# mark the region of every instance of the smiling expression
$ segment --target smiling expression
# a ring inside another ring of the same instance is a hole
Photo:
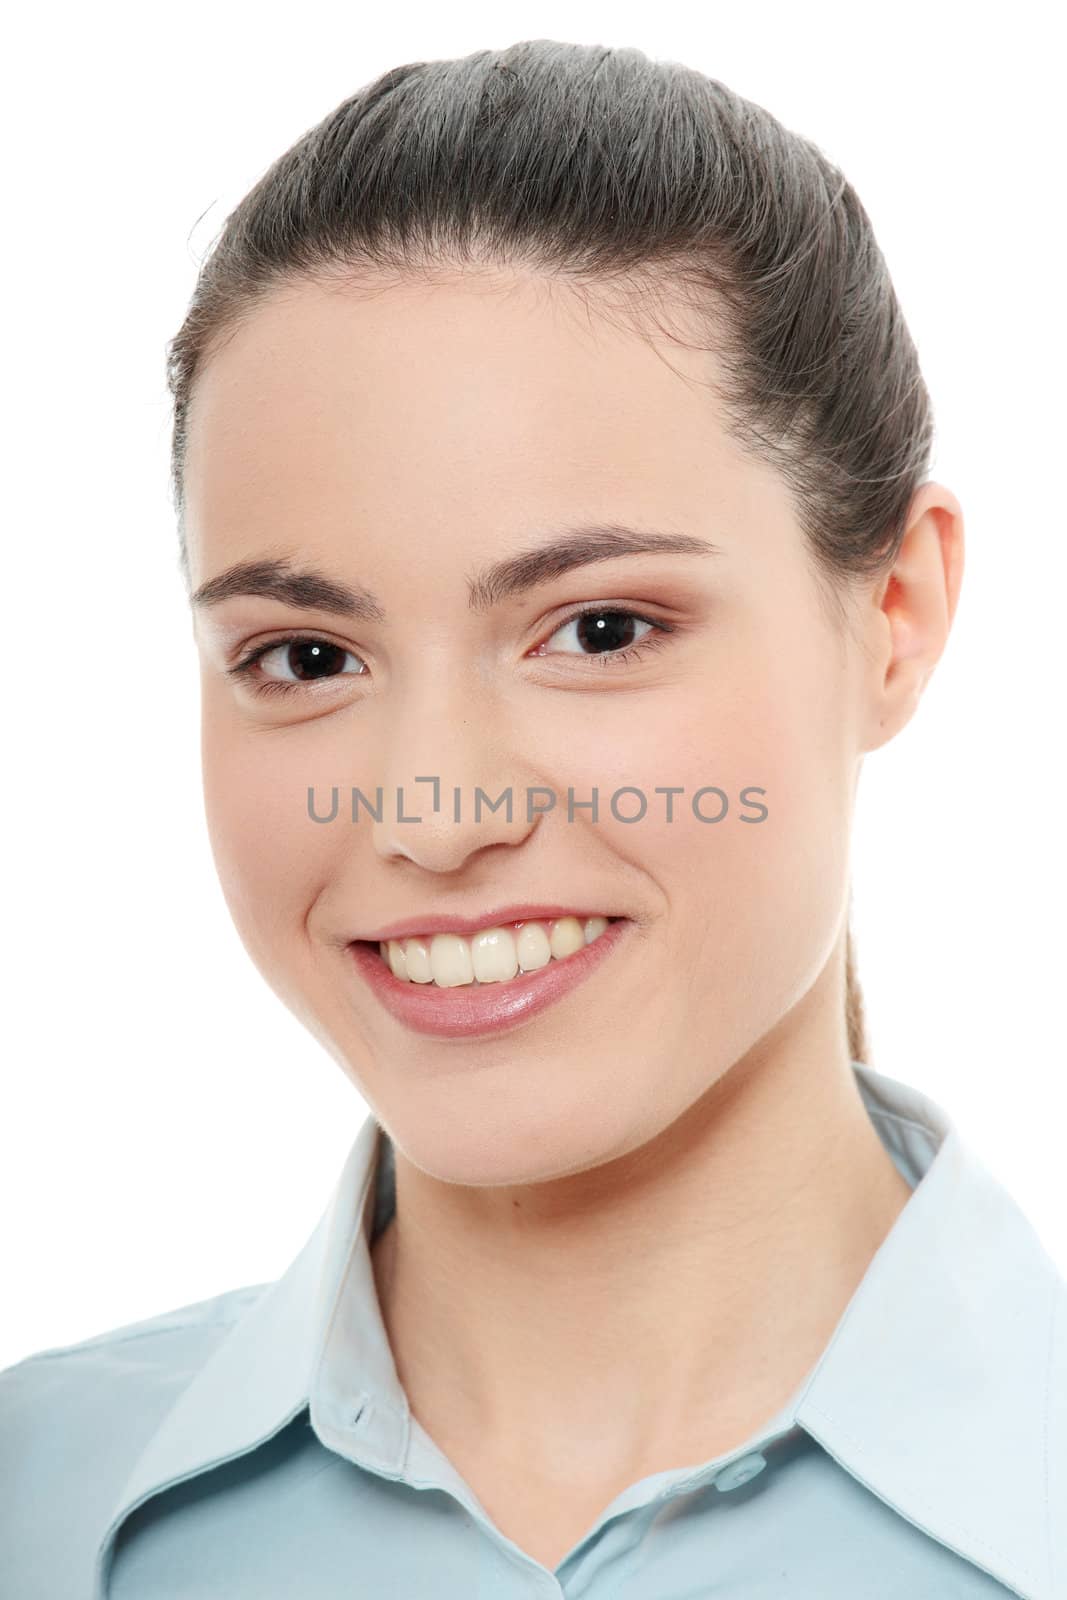
[[[638,332],[580,313],[568,290],[521,278],[484,281],[473,275],[449,282],[393,284],[369,297],[303,283],[272,294],[207,362],[194,387],[185,482],[189,568],[201,665],[204,782],[208,827],[223,890],[242,941],[268,983],[334,1056],[417,1165],[458,1182],[520,1181],[575,1171],[640,1145],[672,1122],[815,986],[840,935],[847,896],[850,819],[859,760],[879,740],[864,644],[826,608],[786,485],[728,436],[710,385],[714,356],[672,347],[668,365]],[[429,1036],[398,1019],[357,969],[350,944],[383,926],[537,903],[628,919],[628,932],[580,983],[515,1026],[458,1038]],[[385,795],[382,819],[311,821],[306,798],[337,786]],[[689,797],[713,784],[730,798],[729,815],[713,824],[694,815]],[[510,786],[516,806],[474,817],[475,789],[494,797]],[[768,815],[756,826],[741,820],[743,789],[758,787]],[[554,809],[529,818],[523,796],[537,786],[558,796]],[[618,540],[652,532],[675,546],[627,554]],[[609,796],[630,785],[651,802],[639,822],[633,797],[612,813]],[[667,822],[662,788],[681,790]]]

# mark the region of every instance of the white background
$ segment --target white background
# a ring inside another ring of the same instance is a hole
[[[163,346],[180,325],[201,256],[231,207],[272,160],[344,98],[391,65],[543,37],[637,47],[716,76],[818,143],[856,185],[887,257],[933,399],[939,432],[932,474],[955,490],[965,510],[968,563],[954,633],[915,722],[865,763],[854,840],[854,923],[876,1068],[921,1086],[949,1111],[1067,1268],[1063,995],[1065,879],[1059,777],[1064,725],[1063,323],[1061,57],[1052,47],[1053,7],[940,6],[518,4],[368,7],[305,1],[301,5],[53,6],[9,22],[5,102],[4,569],[6,944],[0,1171],[4,1285],[0,1364],[235,1287],[277,1277],[315,1224],[366,1108],[343,1074],[266,987],[238,942],[216,882],[201,811],[196,664],[167,492],[168,409]]]

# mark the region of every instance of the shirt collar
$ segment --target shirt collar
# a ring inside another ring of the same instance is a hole
[[[1029,1600],[1053,1600],[1066,1547],[1054,1555],[1051,1502],[1067,1505],[1067,1326],[1055,1338],[1057,1306],[1067,1299],[1067,1285],[1018,1205],[966,1145],[942,1108],[916,1089],[853,1061],[859,1091],[884,1145],[914,1190],[873,1260],[795,1402],[795,1420],[859,1481],[922,1529]],[[179,1396],[137,1460],[97,1550],[94,1600],[100,1600],[113,1540],[126,1516],[155,1492],[257,1447],[309,1405],[318,1433],[367,1466],[401,1475],[412,1422],[378,1307],[369,1243],[393,1205],[393,1146],[370,1115],[359,1130],[324,1214],[288,1270],[250,1304]]]
[[[917,1525],[1030,1600],[1053,1600],[1064,1593],[1053,1573],[1051,1483],[1059,1485],[1061,1506],[1067,1465],[1067,1353],[1062,1320],[1056,1335],[1056,1312],[1067,1296],[1067,1286],[1025,1214],[966,1144],[943,1110],[920,1091],[853,1062],[865,1103],[888,1150],[916,1187],[845,1310],[800,1400],[796,1418],[850,1473]]]

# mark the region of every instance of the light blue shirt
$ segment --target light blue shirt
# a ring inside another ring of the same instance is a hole
[[[0,1595],[5,1600],[536,1600],[989,1600],[1067,1600],[1067,1284],[1021,1210],[964,1143],[942,1109],[917,1090],[854,1061],[859,1090],[876,1130],[913,1192],[851,1299],[822,1355],[783,1409],[738,1447],[707,1461],[641,1478],[609,1503],[552,1572],[499,1531],[455,1468],[411,1415],[390,1352],[375,1292],[369,1243],[394,1203],[393,1145],[371,1115],[360,1128],[327,1209],[296,1259],[277,1283],[243,1288],[26,1359],[0,1373]]]

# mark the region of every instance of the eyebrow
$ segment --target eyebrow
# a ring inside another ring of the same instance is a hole
[[[651,554],[705,555],[723,553],[718,545],[695,535],[614,524],[587,524],[557,532],[549,541],[499,561],[467,578],[469,607],[476,611],[488,611],[508,597],[518,596],[573,569],[624,556]],[[297,608],[321,610],[357,620],[383,622],[387,613],[370,590],[352,587],[314,569],[293,570],[290,556],[239,562],[201,584],[189,599],[193,607],[207,607],[238,596],[261,596],[275,598]]]

